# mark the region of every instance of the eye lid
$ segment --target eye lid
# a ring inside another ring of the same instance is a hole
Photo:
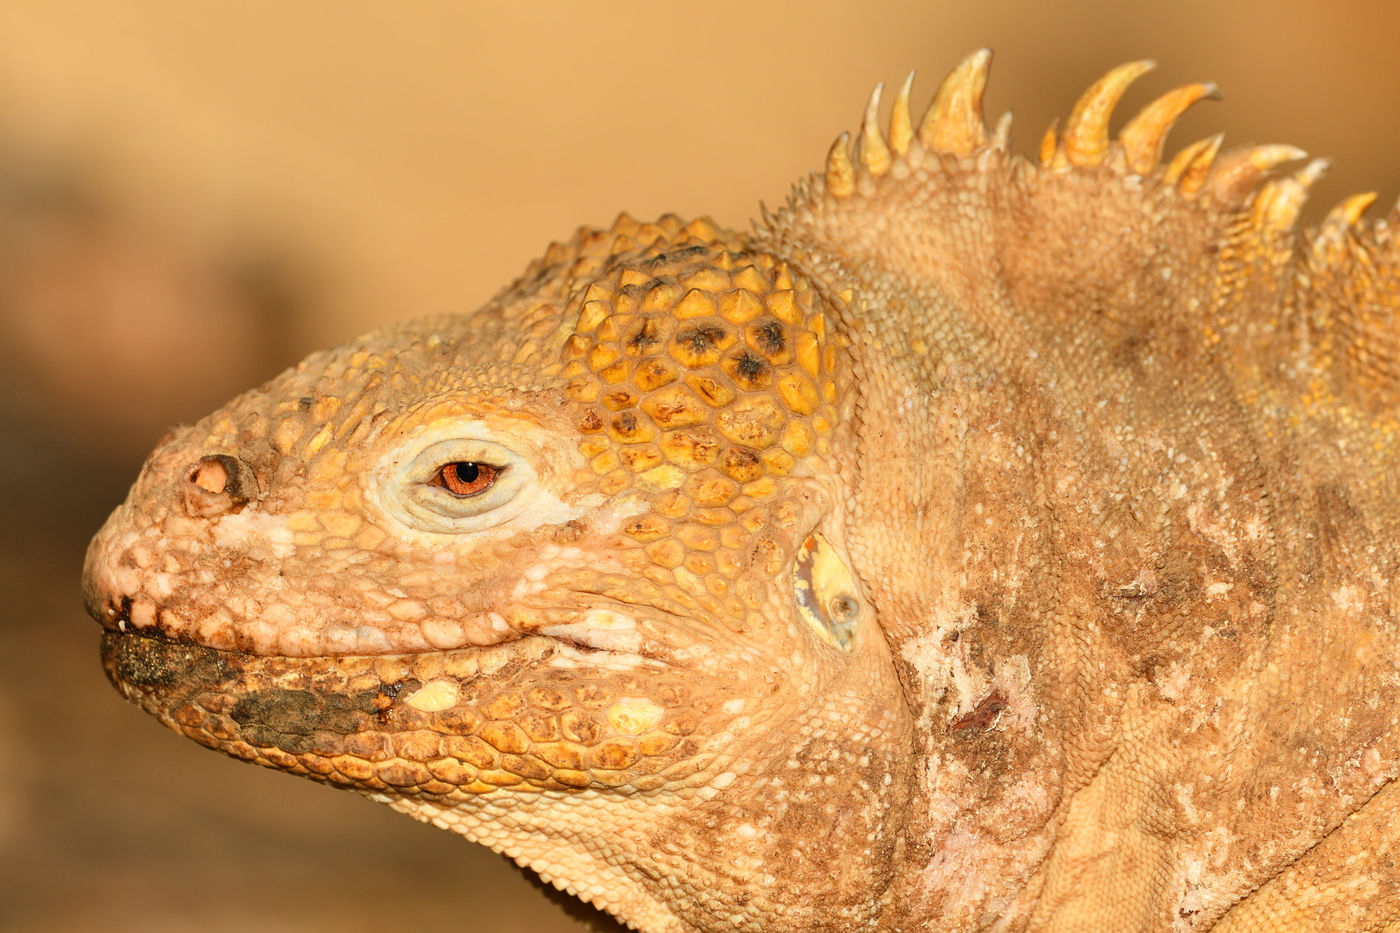
[[[485,532],[506,534],[510,528],[569,522],[604,501],[600,493],[566,497],[573,471],[585,466],[574,436],[530,417],[497,414],[486,417],[434,417],[420,422],[421,412],[414,410],[415,424],[387,426],[382,435],[380,451],[363,478],[366,506],[394,533],[407,538],[444,542],[439,536],[462,536]],[[433,482],[443,465],[455,462],[485,463],[498,471],[492,484],[478,494],[459,498]]]
[[[437,423],[430,430],[405,433],[384,457],[371,482],[371,500],[390,518],[416,532],[432,534],[464,534],[483,530],[508,522],[527,509],[540,490],[533,448],[512,438],[483,437],[479,424]],[[476,474],[453,467],[458,464],[476,466]]]

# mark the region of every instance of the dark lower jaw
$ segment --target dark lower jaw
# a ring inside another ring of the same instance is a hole
[[[482,675],[508,674],[536,664],[556,650],[546,639],[528,638],[495,646],[411,655],[334,657],[269,657],[215,649],[134,633],[104,631],[100,650],[107,676],[124,697],[179,733],[204,746],[240,758],[326,782],[367,791],[451,795],[474,783],[479,771],[441,753],[441,735],[470,736],[482,726],[482,718],[469,704],[429,702],[437,694],[420,692],[426,683],[445,684],[471,702],[480,691]],[[478,786],[476,793],[495,789]]]
[[[447,805],[503,791],[560,792],[624,787],[651,791],[665,784],[674,770],[682,778],[694,772],[701,714],[683,672],[599,670],[582,654],[549,638],[530,636],[492,646],[406,655],[323,657],[266,657],[110,630],[103,634],[102,655],[109,678],[126,698],[194,742],[234,757],[376,795],[428,798]]]
[[[526,637],[493,645],[403,654],[320,656],[261,655],[232,649],[218,649],[164,637],[146,630],[122,631],[108,629],[103,632],[100,652],[111,683],[135,702],[138,695],[177,697],[231,691],[241,695],[272,689],[342,694],[388,687],[395,693],[409,684],[445,677],[461,682],[535,664],[558,650],[551,640],[539,637]]]

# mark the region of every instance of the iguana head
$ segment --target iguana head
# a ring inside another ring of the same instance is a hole
[[[689,878],[696,887],[689,924],[751,921],[782,908],[802,928],[858,925],[871,914],[870,887],[887,869],[908,766],[908,720],[873,610],[851,570],[844,544],[850,371],[827,297],[801,273],[742,237],[704,222],[639,224],[623,216],[608,230],[580,230],[479,312],[394,326],[308,360],[200,422],[170,433],[89,550],[85,584],[90,611],[103,623],[106,669],[119,690],[179,732],[232,755],[354,789],[503,851],[630,922],[673,928],[658,874]],[[802,891],[826,889],[819,915]],[[794,851],[795,835],[821,843]]]

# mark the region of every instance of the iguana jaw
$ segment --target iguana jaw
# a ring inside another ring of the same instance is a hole
[[[599,685],[595,671],[579,671],[580,653],[544,637],[526,637],[491,647],[402,655],[295,658],[257,656],[134,634],[107,632],[101,649],[108,676],[124,695],[176,731],[232,756],[358,790],[457,802],[501,789],[571,791],[591,786],[616,787],[625,768],[638,790],[696,748],[687,739],[696,729],[708,704],[694,705],[688,692],[675,687],[676,674],[654,669],[647,677],[652,696],[626,696]]]
[[[585,899],[628,921],[670,931],[704,928],[699,916],[793,914],[792,930],[857,930],[875,914],[869,892],[885,878],[903,816],[909,722],[902,706],[868,709],[879,692],[864,683],[891,675],[883,648],[866,625],[849,667],[834,680],[807,667],[740,674],[737,682],[708,684],[660,662],[643,669],[609,652],[581,651],[548,637],[528,636],[493,646],[406,655],[305,658],[264,657],[111,630],[103,635],[103,658],[109,676],[124,696],[181,734],[228,755],[350,789],[503,852]],[[698,887],[693,910],[678,918],[654,880],[667,865],[684,867]],[[818,843],[797,854],[783,844],[791,829]],[[819,886],[829,895],[818,905],[802,894]]]

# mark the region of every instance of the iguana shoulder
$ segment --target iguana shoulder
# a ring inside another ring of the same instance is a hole
[[[1147,64],[1119,67],[1089,90],[1031,163],[1009,152],[1009,118],[987,130],[980,107],[990,57],[977,52],[946,79],[917,123],[906,81],[882,130],[875,96],[854,142],[844,134],[783,208],[744,233],[671,217],[578,231],[477,312],[393,326],[319,355],[165,440],[89,550],[84,586],[114,684],[169,726],[214,749],[348,788],[494,848],[636,927],[650,931],[980,929],[1345,929],[1398,916],[1390,785],[1397,772],[1397,394],[1397,216],[1363,222],[1366,197],[1344,201],[1314,233],[1295,229],[1307,189],[1321,169],[1287,146],[1224,151],[1214,137],[1161,159],[1170,124],[1213,88],[1197,83],[1167,94],[1110,136],[1113,105]]]
[[[979,114],[988,58],[979,52],[946,80],[917,130],[909,117],[907,82],[895,101],[888,137],[876,126],[877,95],[854,142],[838,138],[822,178],[807,181],[766,228],[773,244],[845,298],[843,321],[863,362],[853,528],[878,530],[851,543],[922,719],[956,725],[1018,695],[1007,667],[1025,657],[1041,700],[1020,744],[1009,727],[996,756],[970,742],[968,781],[951,783],[946,763],[929,788],[953,785],[929,839],[974,826],[1012,827],[1039,803],[1047,811],[1044,861],[978,863],[994,846],[970,846],[956,877],[1025,872],[1038,921],[1073,928],[1109,916],[1114,928],[1209,924],[1227,904],[1279,872],[1394,775],[1396,492],[1400,287],[1394,213],[1372,224],[1359,221],[1373,194],[1346,200],[1312,233],[1297,230],[1298,214],[1323,162],[1280,172],[1304,154],[1281,145],[1222,152],[1215,137],[1158,161],[1171,121],[1214,89],[1190,84],[1154,101],[1111,139],[1107,125],[1116,100],[1149,63],[1123,65],[1085,92],[1061,130],[1046,133],[1036,165],[1006,152],[1007,118],[989,133]],[[1384,893],[1394,886],[1383,856],[1356,864],[1377,842],[1355,844],[1346,878]],[[942,763],[964,733],[931,731],[928,755]],[[993,658],[972,677],[953,640]],[[1386,906],[1350,900],[1354,910],[1387,916],[1390,894],[1377,893]],[[923,417],[890,417],[920,398]],[[1326,921],[1349,929],[1356,914],[1336,913]],[[968,924],[992,922],[968,906]]]

